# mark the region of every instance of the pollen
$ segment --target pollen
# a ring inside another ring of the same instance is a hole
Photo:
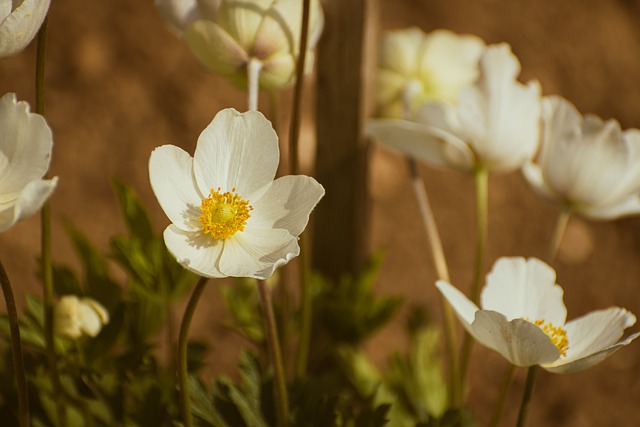
[[[223,240],[231,237],[240,231],[243,231],[253,209],[248,200],[245,200],[237,194],[234,187],[231,192],[226,192],[222,193],[219,186],[217,190],[211,189],[208,197],[202,200],[200,208],[202,213],[199,217],[202,227],[203,232],[210,235],[215,239]]]
[[[552,341],[559,351],[562,357],[566,356],[567,349],[569,348],[569,343],[567,337],[566,332],[563,328],[559,326],[555,326],[551,323],[543,320],[537,320],[532,322],[539,327]]]

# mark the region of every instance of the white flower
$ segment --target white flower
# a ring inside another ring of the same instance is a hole
[[[37,33],[47,14],[50,3],[50,0],[0,0],[0,58],[13,55],[21,51],[30,43]]]
[[[521,65],[506,43],[487,47],[480,61],[480,76],[477,82],[462,89],[456,106],[444,103],[429,103],[419,110],[414,122],[403,120],[384,119],[371,121],[367,127],[367,132],[386,145],[435,166],[452,168],[466,172],[482,168],[494,173],[508,172],[518,169],[535,155],[538,146],[540,110],[540,88],[537,82],[531,82],[525,86],[516,80]]]
[[[449,283],[440,280],[436,285],[454,309],[465,328],[480,343],[498,352],[514,365],[524,367],[539,365],[549,371],[559,373],[573,373],[589,368],[602,361],[623,346],[628,344],[640,335],[636,333],[619,342],[625,329],[635,324],[637,318],[625,309],[616,307],[592,312],[566,323],[566,309],[563,302],[563,290],[555,281],[555,271],[541,260],[518,258],[501,258],[495,264],[492,271],[487,277],[487,283],[482,293],[480,309]]]
[[[90,298],[79,298],[74,295],[68,295],[60,298],[54,309],[54,329],[56,334],[75,339],[85,335],[96,337],[104,325],[108,324],[109,320],[109,315],[106,309],[98,302]]]
[[[298,238],[307,224],[310,213],[324,193],[323,187],[312,178],[305,176],[285,176],[273,181],[279,160],[278,138],[269,121],[260,112],[250,111],[242,114],[231,108],[218,113],[211,123],[201,134],[193,157],[178,147],[167,145],[154,149],[150,159],[150,178],[152,187],[160,204],[172,223],[165,229],[164,238],[168,249],[184,267],[205,277],[249,277],[263,279],[270,277],[275,269],[299,254]]]
[[[456,102],[460,91],[466,85],[474,82],[478,76],[478,61],[485,46],[481,39],[472,35],[459,35],[447,30],[440,29],[427,34],[416,27],[388,32],[383,37],[377,77],[377,116],[383,117],[406,118],[404,110],[405,103],[411,107],[411,115],[415,112],[416,108],[428,101]]]
[[[48,170],[51,155],[52,143],[52,136],[51,131],[43,117],[29,112],[29,106],[25,101],[17,102],[15,94],[9,93],[0,98],[0,232],[7,230],[17,222],[37,212],[54,190],[57,183],[57,178],[46,180],[41,179]]]
[[[528,162],[523,169],[524,174],[532,188],[542,197],[568,210],[592,219],[614,219],[622,216],[640,213],[640,130],[632,129],[622,132],[619,123],[614,120],[603,121],[594,115],[582,116],[570,102],[560,97],[550,97],[543,100],[543,118],[544,128],[542,145],[538,163]]]
[[[185,40],[199,61],[206,67],[228,78],[237,85],[243,87],[247,86],[247,65],[252,58],[261,62],[259,85],[265,89],[277,89],[294,82],[296,62],[299,50],[302,12],[302,0],[156,0],[156,4],[163,16],[178,32],[182,32]],[[324,20],[320,0],[312,0],[308,34],[307,70],[313,62],[313,49],[321,34]]]

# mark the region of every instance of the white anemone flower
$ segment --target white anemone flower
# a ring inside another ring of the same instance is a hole
[[[428,103],[419,110],[414,121],[387,119],[371,121],[367,127],[367,132],[385,145],[437,167],[451,168],[464,172],[482,169],[494,173],[505,173],[519,169],[536,154],[539,142],[540,100],[540,86],[535,80],[525,85],[516,80],[521,66],[508,45],[503,44],[487,46],[480,61],[480,76],[476,82],[462,89],[456,106],[445,103]]]
[[[49,167],[52,147],[52,133],[44,118],[37,114],[30,113],[28,104],[23,101],[17,102],[15,94],[9,93],[0,98],[0,232],[7,230],[17,222],[30,216],[39,210],[55,189],[57,182],[57,177],[47,181],[42,179]]]
[[[377,117],[406,118],[414,113],[417,107],[428,101],[456,102],[460,91],[466,85],[474,82],[478,76],[478,62],[485,46],[484,41],[474,35],[460,35],[448,30],[441,29],[426,33],[416,27],[386,32],[383,38],[377,74]]]
[[[601,362],[617,350],[633,341],[640,333],[636,333],[621,341],[625,329],[635,324],[637,318],[625,309],[617,307],[592,312],[566,323],[566,309],[563,302],[563,289],[555,283],[555,271],[542,261],[532,258],[499,258],[489,275],[481,296],[482,310],[449,283],[440,280],[436,285],[451,305],[465,328],[478,342],[499,353],[515,366],[526,367],[538,365],[549,371],[557,373],[571,373],[581,371]]]
[[[60,298],[54,309],[54,330],[57,335],[63,336],[74,339],[79,338],[84,335],[94,337],[98,335],[104,325],[108,324],[109,320],[109,315],[107,310],[98,302],[90,298],[79,298],[75,295],[67,295]]]
[[[298,237],[305,228],[312,210],[324,194],[324,189],[315,179],[305,176],[284,176],[273,181],[279,161],[278,138],[270,123],[260,112],[252,111],[240,113],[232,108],[220,111],[200,135],[193,158],[180,148],[170,145],[161,146],[152,152],[149,165],[151,185],[160,204],[172,223],[165,229],[164,238],[168,249],[184,267],[200,275],[208,277],[246,277],[265,279],[271,276],[274,270],[299,254]]]
[[[228,78],[235,84],[241,87],[247,87],[247,68],[250,61],[255,59],[260,65],[259,86],[264,89],[279,89],[294,82],[296,63],[299,50],[302,12],[302,1],[298,0],[156,0],[156,5],[165,19],[184,39],[199,61],[207,68]],[[312,0],[310,14],[308,35],[306,71],[310,70],[313,63],[313,50],[321,34],[324,21],[320,0]]]
[[[23,50],[33,39],[39,30],[47,14],[51,0],[0,0],[0,58],[13,55]]]
[[[570,102],[560,97],[550,97],[543,100],[543,120],[544,128],[541,152],[537,162],[528,162],[523,169],[524,174],[534,191],[543,198],[557,205],[562,209],[596,220],[607,220],[640,213],[640,130],[636,129],[621,131],[619,123],[614,120],[604,121],[598,117],[591,115],[582,116]]]

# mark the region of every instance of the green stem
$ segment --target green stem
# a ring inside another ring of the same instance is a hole
[[[185,310],[179,332],[178,349],[178,367],[179,385],[180,403],[185,427],[193,427],[193,418],[191,413],[189,396],[188,381],[188,366],[187,359],[188,339],[189,331],[193,316],[199,300],[203,293],[208,278],[202,276],[195,286]]]
[[[18,316],[14,297],[11,284],[2,262],[0,262],[0,283],[5,299],[10,330],[11,347],[18,394],[18,417],[20,427],[29,427],[29,406],[25,367],[20,335]]]
[[[442,243],[423,179],[421,178],[417,163],[415,159],[408,156],[406,159],[409,170],[413,188],[429,243],[434,264],[436,268],[438,279],[443,281],[450,282],[450,278]],[[458,376],[459,375],[456,356],[455,352],[457,347],[456,339],[455,320],[455,315],[452,308],[443,296],[442,298],[445,328],[445,342],[449,359],[449,401],[451,406],[455,407],[459,406],[461,397],[459,387],[460,382]]]
[[[571,214],[569,210],[562,210],[559,214],[555,224],[549,248],[547,254],[547,262],[553,262],[556,257],[561,243],[564,236],[569,219]]]
[[[54,296],[52,267],[51,244],[51,213],[50,202],[46,202],[41,209],[41,257],[43,284],[44,328],[45,346],[50,378],[53,389],[53,397],[56,409],[58,425],[63,427],[67,425],[66,411],[62,399],[62,388],[57,367],[57,356],[55,352],[53,325]],[[45,62],[48,19],[46,17],[37,35],[35,88],[36,94],[35,112],[43,116],[45,112],[44,95]]]
[[[512,383],[515,370],[515,366],[510,364],[506,373],[500,394],[499,399],[494,410],[490,423],[490,427],[497,427],[499,423],[504,407],[506,400],[507,395]]]
[[[273,310],[271,298],[271,292],[264,280],[258,280],[257,285],[261,300],[265,325],[266,338],[270,359],[274,370],[275,382],[275,386],[277,422],[277,427],[287,427],[289,424],[287,388],[282,361],[280,345],[279,346],[277,327]]]
[[[534,365],[534,366],[529,367],[526,380],[525,387],[521,404],[517,421],[516,427],[523,427],[525,424],[525,420],[527,415],[536,375],[538,366]]]
[[[260,73],[262,66],[262,62],[254,58],[250,58],[247,66],[248,80],[248,111],[258,111],[259,83],[259,79]]]
[[[475,173],[476,211],[476,249],[474,273],[471,291],[471,300],[477,305],[479,300],[486,249],[487,236],[488,232],[488,170],[480,166]],[[473,345],[473,340],[470,334],[466,332],[464,338],[461,353],[460,390],[466,390],[466,378]]]

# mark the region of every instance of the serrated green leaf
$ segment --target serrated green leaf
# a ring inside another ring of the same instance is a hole
[[[133,190],[127,185],[115,177],[112,181],[113,188],[119,203],[122,216],[129,231],[130,235],[135,236],[145,242],[150,242],[154,237],[153,228],[146,210]]]

